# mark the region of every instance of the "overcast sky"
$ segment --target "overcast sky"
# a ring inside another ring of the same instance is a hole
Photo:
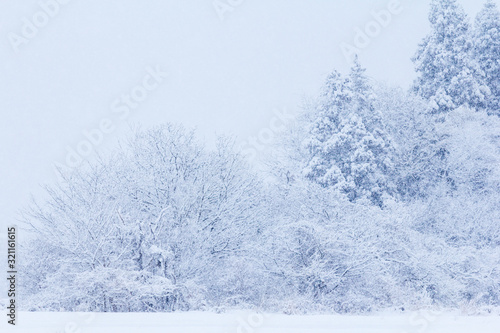
[[[167,122],[180,122],[189,127],[197,127],[200,136],[210,142],[216,133],[235,135],[241,142],[268,127],[276,109],[295,112],[305,96],[314,96],[330,71],[335,68],[344,72],[350,67],[341,50],[340,45],[355,45],[356,29],[376,28],[372,11],[387,10],[391,0],[252,0],[220,0],[216,9],[212,0],[155,0],[143,1],[121,0],[107,1],[97,0],[73,1],[53,7],[54,0],[41,0],[50,16],[43,12],[39,1],[18,0],[13,1],[1,0],[0,5],[0,47],[1,173],[2,190],[0,216],[3,225],[15,223],[16,213],[28,201],[30,193],[40,194],[40,184],[55,182],[54,163],[65,164],[69,149],[76,150],[85,139],[83,132],[103,127],[109,131],[103,135],[102,142],[90,147],[95,151],[106,152],[125,134],[130,123],[142,123],[144,127]],[[380,31],[372,30],[368,45],[359,49],[361,62],[368,70],[368,75],[377,80],[408,87],[414,77],[411,58],[419,42],[428,30],[427,14],[429,1],[403,0]],[[483,1],[461,0],[470,18],[478,12]],[[133,93],[137,100],[125,102],[124,95]]]

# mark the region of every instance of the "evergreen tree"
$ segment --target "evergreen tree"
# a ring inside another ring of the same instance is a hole
[[[381,206],[383,202],[383,193],[393,193],[389,178],[392,168],[389,155],[392,150],[390,140],[385,132],[379,116],[374,107],[374,97],[372,89],[362,67],[356,59],[349,76],[345,79],[337,72],[333,72],[328,78],[319,102],[317,116],[312,125],[305,144],[309,152],[309,156],[303,171],[305,177],[325,187],[331,187],[347,195],[350,201],[355,201],[361,198],[369,199],[372,203]]]
[[[488,101],[487,105],[489,112],[500,116],[500,14],[495,3],[491,0],[487,0],[483,8],[476,16],[474,37],[475,47],[474,51],[475,57],[479,64],[481,69],[485,73],[486,83],[491,92],[491,96]]]
[[[490,92],[484,81],[484,75],[473,57],[473,44],[470,35],[470,29],[467,16],[462,8],[458,5],[456,0],[432,0],[429,18],[431,25],[431,32],[421,43],[413,59],[419,75],[412,88],[421,96],[430,101],[435,113],[447,112],[460,106],[467,106],[477,109],[484,108]]]

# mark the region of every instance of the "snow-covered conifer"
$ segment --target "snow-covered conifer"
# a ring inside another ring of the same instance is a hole
[[[461,106],[466,106],[476,109],[485,108],[490,92],[484,80],[484,75],[473,56],[473,45],[468,18],[463,9],[455,0],[432,0],[429,18],[431,25],[431,31],[421,42],[415,55],[412,59],[415,65],[418,77],[414,83],[413,88],[418,94],[429,101],[436,113],[447,112]]]

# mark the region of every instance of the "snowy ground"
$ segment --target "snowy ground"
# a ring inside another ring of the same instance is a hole
[[[402,316],[386,315],[365,317],[355,316],[299,316],[277,315],[263,315],[247,312],[219,314],[194,312],[188,313],[83,313],[49,313],[45,312],[31,313],[22,312],[18,314],[18,323],[15,328],[6,325],[5,316],[0,326],[2,332],[6,332],[47,333],[83,333],[87,332],[98,333],[111,333],[115,332],[124,333],[132,332],[165,333],[227,333],[274,333],[325,332],[348,333],[365,332],[430,333],[435,332],[472,333],[500,333],[500,316],[478,317],[472,317],[454,316],[423,311]]]

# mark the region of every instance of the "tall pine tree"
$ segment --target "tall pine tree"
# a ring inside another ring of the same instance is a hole
[[[458,5],[456,0],[432,0],[429,18],[431,25],[431,33],[421,42],[413,59],[419,76],[415,82],[413,88],[422,97],[430,101],[435,113],[447,112],[460,106],[466,106],[476,109],[484,108],[489,97],[489,90],[484,81],[484,75],[473,56],[473,45],[467,16],[462,8]]]
[[[356,201],[360,199],[368,199],[374,204],[382,206],[384,194],[394,194],[390,179],[392,168],[390,156],[392,149],[391,143],[385,131],[381,119],[374,107],[374,94],[362,67],[356,59],[349,76],[345,78],[337,72],[332,73],[328,78],[319,102],[317,116],[311,128],[305,144],[309,152],[309,157],[303,171],[305,177],[325,187],[330,187],[346,195],[350,201]]]
[[[486,79],[486,83],[492,93],[487,104],[489,114],[495,114],[500,116],[500,13],[495,3],[491,0],[487,0],[483,8],[478,14],[475,21],[474,41],[475,45],[474,51],[475,57],[478,62],[481,69],[485,74]]]

